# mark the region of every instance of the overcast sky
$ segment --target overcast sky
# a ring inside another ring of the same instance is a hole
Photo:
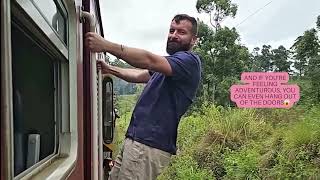
[[[100,0],[103,27],[105,36],[108,40],[130,46],[145,49],[161,55],[165,55],[165,49],[167,34],[171,19],[175,14],[184,13],[197,17],[208,23],[208,15],[204,14],[198,14],[195,7],[197,0]],[[295,39],[306,30],[315,27],[316,18],[320,13],[320,0],[249,0],[233,0],[238,6],[238,11],[235,19],[228,18],[221,24],[231,27],[236,27],[241,37],[241,42],[251,49],[257,46],[261,47],[264,44],[270,44],[274,49],[282,44],[289,49]],[[263,6],[264,8],[255,14],[251,15]]]

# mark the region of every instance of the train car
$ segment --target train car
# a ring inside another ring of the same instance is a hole
[[[98,58],[107,60],[106,55],[102,53],[98,54],[89,52],[84,46],[84,36],[86,32],[93,31],[103,36],[103,31],[98,0],[1,0],[1,180],[20,179],[86,179],[99,180],[108,178],[109,164],[112,158],[113,146],[112,146],[115,123],[115,116],[113,104],[113,82],[111,76],[102,76],[100,70],[95,66]]]

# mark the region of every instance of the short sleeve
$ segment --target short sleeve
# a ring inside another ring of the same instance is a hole
[[[180,79],[186,79],[190,78],[195,72],[196,74],[199,69],[199,62],[196,56],[188,52],[178,52],[173,55],[169,56],[165,56],[168,61],[171,67],[172,71],[172,77],[177,80]]]

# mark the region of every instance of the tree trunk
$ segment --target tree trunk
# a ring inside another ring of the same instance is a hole
[[[216,102],[215,101],[215,94],[216,86],[213,80],[212,87],[212,103]]]

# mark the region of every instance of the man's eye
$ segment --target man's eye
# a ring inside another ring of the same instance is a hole
[[[174,30],[172,29],[170,29],[170,33],[174,33]]]

